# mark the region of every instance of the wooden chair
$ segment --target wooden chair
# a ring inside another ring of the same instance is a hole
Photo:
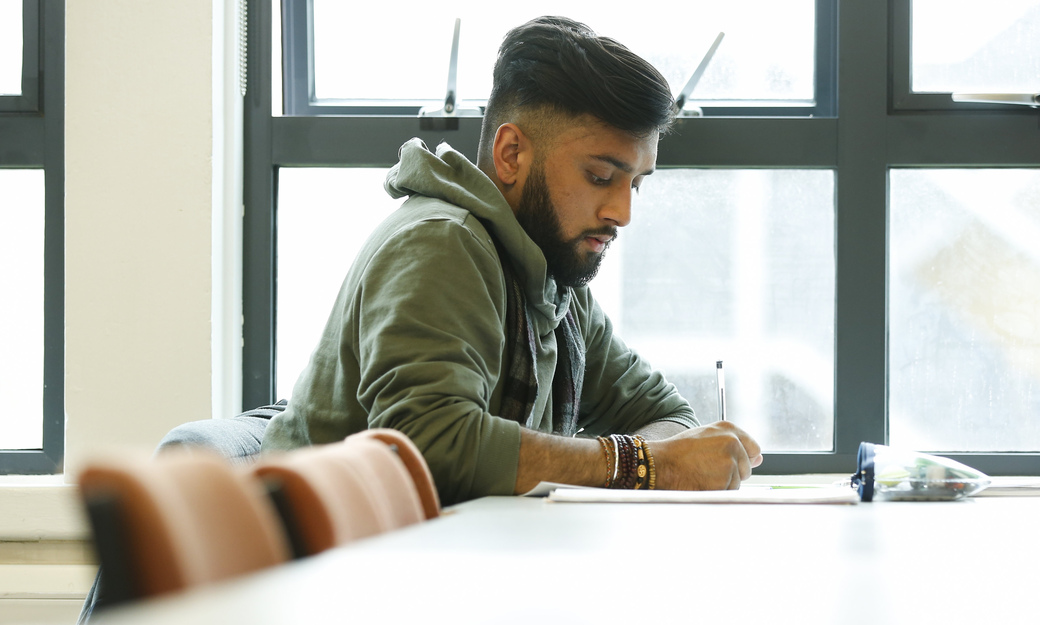
[[[182,590],[238,576],[289,560],[289,543],[274,507],[259,481],[218,457],[196,452],[169,452],[157,457],[125,456],[90,462],[79,475],[79,488],[89,516],[104,577],[98,607]]]
[[[295,450],[281,455],[264,458],[253,468],[254,473],[269,484],[281,511],[297,557],[312,555],[335,546],[416,523],[439,514],[439,502],[423,458],[417,448],[402,433],[353,435],[341,442]],[[413,472],[428,479],[420,490],[413,478]],[[394,447],[387,444],[384,440],[392,440]]]

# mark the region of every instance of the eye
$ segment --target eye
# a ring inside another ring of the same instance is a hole
[[[588,174],[590,182],[594,185],[599,186],[608,186],[611,182],[611,178],[607,178],[601,177],[589,172]]]

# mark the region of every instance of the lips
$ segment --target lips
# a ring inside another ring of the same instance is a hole
[[[586,237],[586,240],[594,252],[598,253],[602,252],[613,238],[611,235],[596,235]]]

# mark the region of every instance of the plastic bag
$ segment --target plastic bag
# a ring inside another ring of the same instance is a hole
[[[992,482],[987,475],[959,462],[939,456],[917,452],[897,450],[887,446],[863,442],[859,448],[857,473],[852,476],[853,486],[857,487],[862,501],[929,501],[956,500],[976,494],[986,488]]]

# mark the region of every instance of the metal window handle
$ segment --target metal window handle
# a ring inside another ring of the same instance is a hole
[[[980,103],[1021,105],[1035,107],[1040,106],[1040,93],[1036,94],[1006,93],[999,94],[993,93],[951,93],[953,102],[965,102]]]
[[[676,99],[676,105],[680,116],[700,116],[703,114],[701,109],[695,107],[689,110],[684,110],[684,105],[695,87],[703,75],[707,67],[724,37],[724,32],[720,32]]]
[[[458,107],[457,82],[458,50],[460,38],[461,18],[456,17],[448,71],[447,90],[444,102],[441,107],[423,107],[419,113],[419,117],[446,117],[469,116],[480,116],[482,113],[479,108],[462,108]]]

